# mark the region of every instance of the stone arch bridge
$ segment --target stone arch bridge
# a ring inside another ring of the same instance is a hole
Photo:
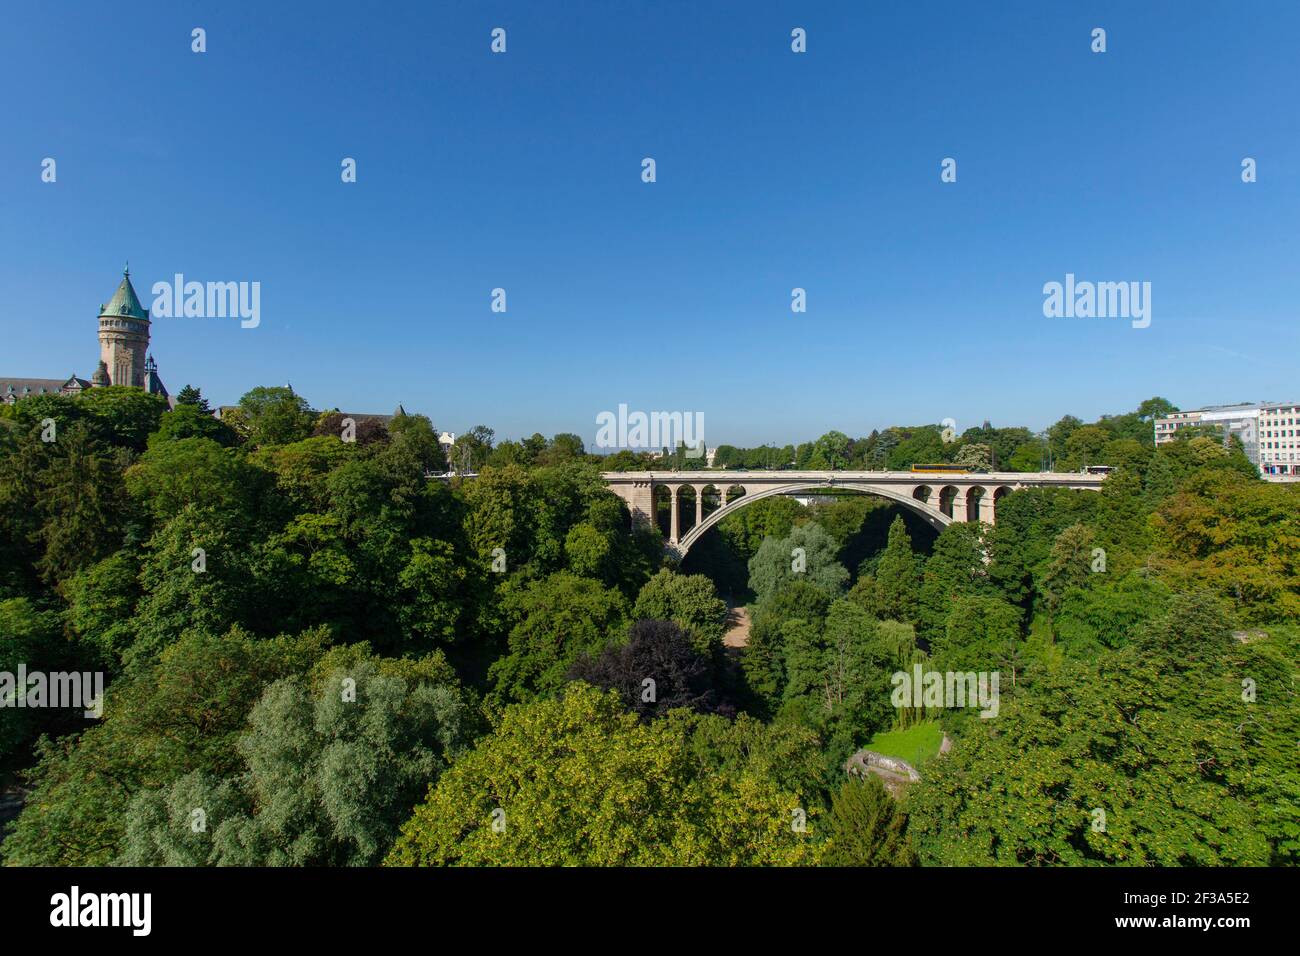
[[[1106,476],[1098,474],[1044,473],[965,473],[810,471],[670,471],[666,472],[603,472],[607,486],[626,501],[635,520],[654,522],[657,514],[656,501],[666,493],[670,503],[669,549],[682,558],[710,527],[746,505],[776,495],[848,490],[877,495],[908,507],[938,530],[955,521],[978,521],[995,524],[997,503],[1006,493],[1023,488],[1044,487],[1099,490]],[[683,534],[681,512],[689,497],[693,500],[694,522]],[[706,514],[705,497],[716,503]]]

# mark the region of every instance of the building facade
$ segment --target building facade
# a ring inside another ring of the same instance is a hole
[[[1262,474],[1267,478],[1300,480],[1300,403],[1281,403],[1261,406],[1259,419],[1260,439],[1260,455],[1259,466]]]
[[[1156,418],[1153,426],[1156,446],[1175,440],[1179,432],[1195,425],[1212,430],[1225,438],[1230,435],[1240,438],[1247,456],[1265,479],[1283,481],[1300,480],[1300,403],[1265,402],[1215,406],[1179,412]]]
[[[122,280],[111,299],[100,306],[98,320],[99,364],[90,380],[73,375],[66,379],[23,378],[0,376],[0,401],[11,404],[26,397],[42,394],[78,395],[90,388],[111,385],[124,385],[142,388],[151,393],[170,397],[159,376],[157,365],[149,354],[150,322],[148,311],[143,308],[131,283],[129,269],[124,270]]]

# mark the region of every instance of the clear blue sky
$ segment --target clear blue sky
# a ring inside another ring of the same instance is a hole
[[[127,257],[142,300],[158,279],[257,281],[263,286],[259,329],[220,319],[156,319],[152,348],[171,391],[193,382],[214,402],[230,403],[253,385],[290,383],[317,406],[386,413],[400,402],[451,431],[486,422],[502,437],[573,430],[593,444],[597,412],[617,409],[703,411],[707,443],[759,444],[937,420],[1042,427],[1068,412],[1089,419],[1159,393],[1181,405],[1296,397],[1300,320],[1300,3],[1280,2],[722,2],[184,3],[26,3],[7,10],[0,48],[4,135],[0,137],[0,374],[55,377],[95,370],[97,306],[111,295]],[[1152,326],[1138,331],[1125,319],[1044,319],[1042,286],[1070,272],[1085,280],[1152,282]],[[491,55],[489,32],[507,28],[508,53]],[[790,52],[790,30],[807,28],[808,54]],[[340,182],[341,158],[357,158],[358,183]],[[490,312],[490,289],[507,289],[509,312]],[[958,183],[939,182],[942,158],[958,160]],[[790,289],[807,289],[808,313],[790,312]],[[208,53],[190,52],[192,27],[207,29]],[[1089,51],[1094,26],[1107,29],[1108,53]],[[1240,182],[1244,156],[1258,160],[1258,183]],[[40,161],[57,159],[58,183],[40,182]],[[640,161],[655,157],[659,182],[642,184]]]

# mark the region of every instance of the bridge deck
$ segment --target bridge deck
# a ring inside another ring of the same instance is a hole
[[[776,484],[811,481],[833,484],[837,482],[856,482],[918,484],[931,484],[935,482],[990,484],[1030,486],[1055,485],[1102,485],[1105,475],[1053,472],[967,472],[963,473],[892,471],[807,471],[785,470],[741,471],[719,470],[679,471],[664,470],[633,472],[602,472],[603,479],[610,483],[645,482],[718,484],[725,481],[729,485],[757,482]]]

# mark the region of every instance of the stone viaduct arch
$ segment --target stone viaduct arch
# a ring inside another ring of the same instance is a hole
[[[748,493],[717,509],[693,526],[677,543],[677,550],[683,558],[694,543],[708,530],[728,515],[759,500],[791,492],[825,490],[827,485],[803,483],[784,486],[766,487],[754,493]],[[895,489],[874,487],[858,482],[838,482],[833,486],[837,489],[856,491],[879,495],[903,505],[922,517],[938,531],[951,522],[952,518],[935,511],[919,499],[910,497]]]
[[[663,488],[670,497],[670,520],[667,547],[678,556],[683,558],[697,540],[723,518],[753,502],[781,494],[839,489],[873,494],[901,504],[920,516],[938,530],[958,520],[995,524],[997,502],[1009,492],[1026,487],[1059,487],[1099,491],[1105,475],[1030,473],[802,472],[701,471],[697,472],[607,472],[602,475],[608,487],[626,501],[635,520],[656,521],[656,493]],[[688,487],[693,492],[695,521],[683,535],[681,528],[682,491]],[[705,489],[711,485],[718,493],[720,505],[707,515],[703,512]],[[731,489],[743,487],[743,494],[728,500]]]

